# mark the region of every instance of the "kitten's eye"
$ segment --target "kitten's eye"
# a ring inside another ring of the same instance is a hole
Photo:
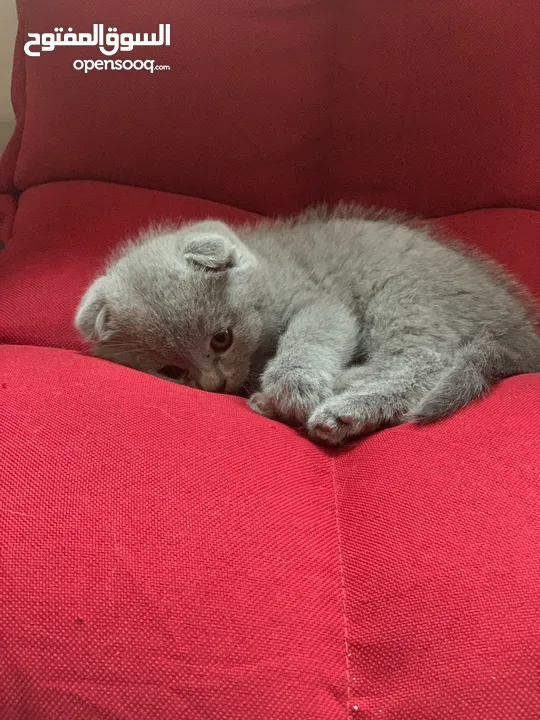
[[[230,348],[232,344],[233,340],[233,334],[231,329],[227,329],[218,333],[214,335],[211,341],[211,346],[214,351],[219,352],[223,352]]]
[[[168,365],[161,368],[158,372],[158,374],[169,379],[174,380],[179,380],[183,378],[186,372],[181,368],[177,366],[173,365]]]

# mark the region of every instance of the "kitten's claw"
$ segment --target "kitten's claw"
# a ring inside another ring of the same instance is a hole
[[[335,431],[335,427],[328,425],[330,424],[320,424],[316,426],[315,430],[320,433],[324,433],[326,435]]]
[[[318,407],[310,417],[306,425],[307,431],[312,438],[326,444],[338,446],[375,430],[376,424],[368,419],[364,413],[353,414],[343,411],[343,402],[337,398],[333,398]]]

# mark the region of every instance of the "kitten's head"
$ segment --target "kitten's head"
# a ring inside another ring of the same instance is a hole
[[[216,221],[205,221],[170,230],[148,233],[110,265],[106,273],[94,281],[83,297],[74,322],[83,336],[94,345],[94,352],[97,356],[184,384],[215,392],[239,393],[249,377],[252,358],[265,340],[270,319],[268,290],[264,273],[257,258],[226,224]]]

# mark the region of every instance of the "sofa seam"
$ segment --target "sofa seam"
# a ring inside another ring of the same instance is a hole
[[[343,557],[343,547],[340,524],[337,485],[337,475],[335,459],[331,456],[330,461],[331,476],[333,488],[337,545],[338,549],[339,573],[341,596],[342,616],[343,638],[345,650],[345,668],[347,713],[348,716],[352,703],[352,691],[350,659],[351,655],[350,648],[350,639],[349,624],[347,612],[347,595]]]

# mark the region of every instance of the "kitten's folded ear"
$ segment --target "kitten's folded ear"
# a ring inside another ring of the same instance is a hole
[[[91,342],[97,342],[105,340],[111,334],[110,321],[110,314],[104,290],[105,277],[100,277],[92,283],[84,295],[77,310],[75,318],[75,326],[84,338]]]
[[[185,259],[194,266],[207,270],[221,272],[237,266],[256,263],[255,257],[231,229],[225,223],[210,220],[194,224],[190,229],[185,238],[185,244],[183,250]]]

